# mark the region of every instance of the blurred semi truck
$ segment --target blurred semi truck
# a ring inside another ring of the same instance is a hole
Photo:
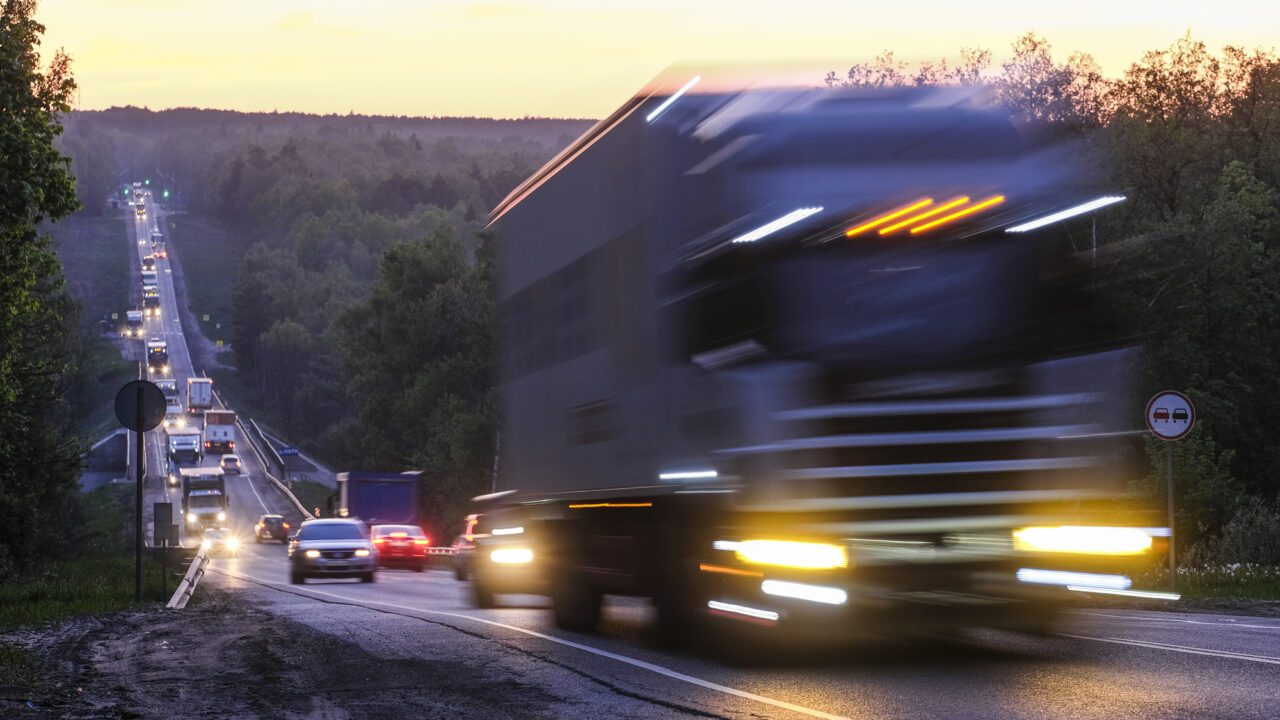
[[[1087,213],[1119,201],[1080,179],[1069,147],[1038,144],[976,92],[899,90],[865,93],[823,90],[690,90],[683,80],[639,94],[514,190],[491,214],[497,253],[503,393],[497,492],[479,498],[473,573],[476,602],[487,607],[500,592],[548,592],[557,624],[577,631],[595,626],[605,593],[652,597],[663,631],[676,638],[692,627],[751,633],[762,626],[829,639],[900,619],[908,627],[987,625],[1040,630],[1072,596],[1130,591],[1133,575],[1168,544],[1167,529],[1125,495],[1133,462],[1132,350],[1114,339],[1108,312],[1088,293],[1087,266],[1074,253],[1071,235],[1089,231]]]
[[[199,429],[175,425],[166,429],[167,436],[168,454],[171,460],[180,464],[200,464],[202,456],[202,435]]]
[[[420,525],[420,472],[391,473],[352,471],[337,473],[337,514],[341,517],[359,518],[368,525],[387,524]]]

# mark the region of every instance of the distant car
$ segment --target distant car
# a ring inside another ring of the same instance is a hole
[[[241,474],[242,470],[241,462],[238,456],[233,454],[222,455],[220,463],[221,468],[225,474]]]
[[[431,542],[421,527],[413,525],[374,525],[371,529],[372,540],[377,556],[378,566],[407,566],[418,572],[425,571],[428,560],[428,548]]]
[[[370,540],[367,526],[359,520],[338,518],[305,521],[301,525],[296,535],[291,538],[288,551],[290,562],[290,583],[302,584],[310,577],[359,577],[363,583],[375,582],[376,560],[375,551]]]
[[[283,543],[288,543],[290,526],[282,515],[266,514],[261,516],[255,527],[255,536],[256,542],[261,543],[265,540],[278,540]]]
[[[206,528],[203,534],[201,545],[210,555],[234,556],[238,554],[239,542],[229,529],[223,528]]]
[[[452,566],[457,580],[466,581],[470,579],[471,575],[472,557],[475,551],[474,532],[480,516],[477,514],[467,515],[464,533],[455,538],[453,545]]]

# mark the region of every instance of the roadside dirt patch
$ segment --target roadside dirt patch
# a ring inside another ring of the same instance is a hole
[[[156,609],[75,621],[59,627],[0,636],[0,642],[30,649],[43,657],[45,671],[36,687],[0,687],[0,718],[305,718],[309,719],[470,718],[478,703],[487,718],[526,718],[546,716],[556,699],[506,674],[452,660],[381,659],[355,645],[255,609],[208,588],[201,604],[181,613]]]

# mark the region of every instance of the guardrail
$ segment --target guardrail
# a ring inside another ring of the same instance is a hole
[[[271,473],[267,460],[259,446],[259,442],[264,442],[260,439],[255,439],[237,415],[237,426],[247,441],[250,448],[258,458],[264,469],[264,475],[297,509],[304,519],[313,519],[314,517],[302,504],[287,486]],[[256,423],[251,419],[249,423],[257,430]],[[270,449],[270,443],[264,443]]]
[[[173,595],[165,606],[170,609],[184,609],[204,574],[210,558],[205,548],[201,547],[197,552],[183,578],[179,583]]]

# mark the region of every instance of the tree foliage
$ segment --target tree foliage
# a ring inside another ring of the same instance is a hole
[[[0,158],[0,186],[6,189],[0,196],[0,518],[0,573],[63,547],[65,525],[75,503],[79,466],[79,445],[70,430],[71,419],[62,400],[75,373],[77,308],[65,290],[60,267],[47,238],[38,232],[39,223],[64,217],[78,207],[69,162],[55,147],[59,115],[66,112],[75,86],[65,54],[57,53],[46,68],[41,65],[38,48],[44,28],[32,18],[36,6],[32,0],[8,0],[0,13]]]

